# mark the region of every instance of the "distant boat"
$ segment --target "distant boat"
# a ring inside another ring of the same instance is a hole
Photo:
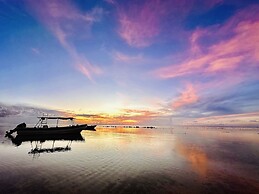
[[[83,130],[88,130],[95,131],[95,129],[96,125],[93,125],[89,126],[86,124],[78,125],[74,125],[73,120],[74,122],[74,117],[58,117],[46,116],[37,117],[39,118],[39,119],[38,123],[33,127],[26,127],[25,123],[18,124],[16,128],[5,133],[8,135],[13,134],[11,133],[17,132],[18,135],[50,135],[69,134],[74,134],[79,133]],[[58,125],[59,120],[70,120],[72,124],[68,126],[64,126],[60,127]],[[54,127],[49,127],[48,124],[48,120],[57,120],[56,126]]]

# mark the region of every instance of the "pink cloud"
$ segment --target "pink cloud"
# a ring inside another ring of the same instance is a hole
[[[139,47],[145,47],[151,45],[153,41],[153,38],[159,34],[160,30],[160,29],[159,25],[162,14],[159,10],[161,6],[160,1],[147,1],[142,5],[131,5],[131,6],[126,9],[128,10],[120,9],[119,12],[119,24],[120,26],[118,32],[122,39],[123,38],[130,46]]]
[[[210,64],[206,70],[206,72],[210,72],[223,71],[230,71],[234,69],[235,69],[236,64],[237,64],[244,58],[241,56],[234,56],[236,57],[232,57],[216,59],[210,63]]]
[[[185,76],[191,74],[203,73],[203,74],[207,75],[219,73],[229,73],[227,72],[235,73],[246,65],[246,69],[253,68],[259,61],[259,51],[258,47],[259,39],[259,15],[258,13],[259,7],[253,7],[237,14],[224,25],[216,30],[214,26],[212,29],[199,29],[194,31],[190,39],[190,49],[185,55],[182,63],[172,65],[158,69],[155,74],[159,77],[164,79]],[[220,36],[225,37],[230,35],[233,34],[230,38],[226,39],[226,38],[211,46],[205,48],[198,44],[197,40],[202,37],[215,39]],[[238,21],[243,14],[246,20]],[[251,17],[248,17],[249,13]]]
[[[193,9],[197,11],[203,11],[209,9],[223,0],[205,1],[201,3],[197,4],[197,0],[181,1],[183,0],[147,0],[127,3],[121,4],[116,1],[106,0],[112,4],[117,8],[118,14],[118,22],[119,24],[118,33],[123,40],[130,46],[140,48],[147,47],[158,41],[161,41],[161,34],[164,30],[166,31],[171,29],[171,32],[178,31],[179,37],[182,36],[182,31],[181,26],[189,12]],[[167,20],[170,21],[170,26],[168,25]]]
[[[67,51],[74,60],[74,64],[76,69],[86,76],[92,81],[92,74],[98,74],[102,71],[98,67],[90,63],[86,58],[81,56],[77,51],[73,44],[73,38],[78,36],[84,38],[89,34],[91,29],[92,23],[98,21],[103,12],[101,8],[93,8],[90,12],[84,13],[82,12],[71,2],[67,0],[61,1],[56,0],[50,1],[39,1],[27,0],[27,3],[32,12],[53,34],[66,51]]]
[[[190,49],[191,53],[194,55],[199,54],[201,53],[201,49],[200,46],[197,41],[203,36],[204,36],[205,33],[206,35],[206,31],[201,29],[198,29],[194,31],[191,35],[189,39],[191,48]]]
[[[177,109],[186,105],[192,104],[197,102],[199,98],[197,94],[197,92],[193,85],[189,84],[188,84],[185,89],[177,99],[172,102],[172,107],[173,109]]]
[[[91,74],[92,74],[93,71],[96,74],[101,74],[102,72],[102,70],[97,66],[92,65],[88,60],[83,58],[82,56],[80,60],[79,58],[77,61],[78,62],[74,64],[77,70],[78,70],[90,80],[93,82],[94,82],[94,81]]]

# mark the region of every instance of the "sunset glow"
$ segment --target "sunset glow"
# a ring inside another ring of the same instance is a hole
[[[100,0],[96,1],[44,0],[36,1],[32,0],[12,1],[0,0],[1,23],[0,50],[0,117],[7,117],[11,115],[31,114],[59,114],[75,116],[81,122],[100,124],[157,125],[194,124],[259,125],[259,5],[258,1],[239,1],[211,0],[202,2],[197,0],[184,1],[174,0],[150,0],[138,1]]]

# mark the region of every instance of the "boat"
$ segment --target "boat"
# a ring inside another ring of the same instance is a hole
[[[95,127],[97,126],[95,125],[88,125],[86,129],[84,130],[96,131]]]
[[[20,124],[14,129],[6,132],[6,135],[9,135],[15,132],[19,135],[50,135],[69,134],[74,134],[79,133],[83,130],[90,130],[95,131],[95,129],[96,125],[94,125],[88,126],[87,124],[75,125],[74,123],[74,119],[76,118],[70,117],[62,117],[44,116],[40,116],[42,117],[37,117],[39,120],[35,126],[33,127],[27,127],[25,123]],[[70,120],[72,125],[59,127],[58,124],[60,120]],[[48,124],[48,120],[56,120],[56,126],[54,127],[49,127]]]

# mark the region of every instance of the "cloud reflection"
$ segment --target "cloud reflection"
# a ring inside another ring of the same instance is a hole
[[[208,170],[208,164],[209,162],[206,153],[199,147],[198,147],[195,145],[194,144],[190,145],[182,143],[180,139],[177,139],[176,144],[176,148],[177,152],[183,156],[191,165],[193,171],[197,173],[201,178],[205,178],[207,174]]]

